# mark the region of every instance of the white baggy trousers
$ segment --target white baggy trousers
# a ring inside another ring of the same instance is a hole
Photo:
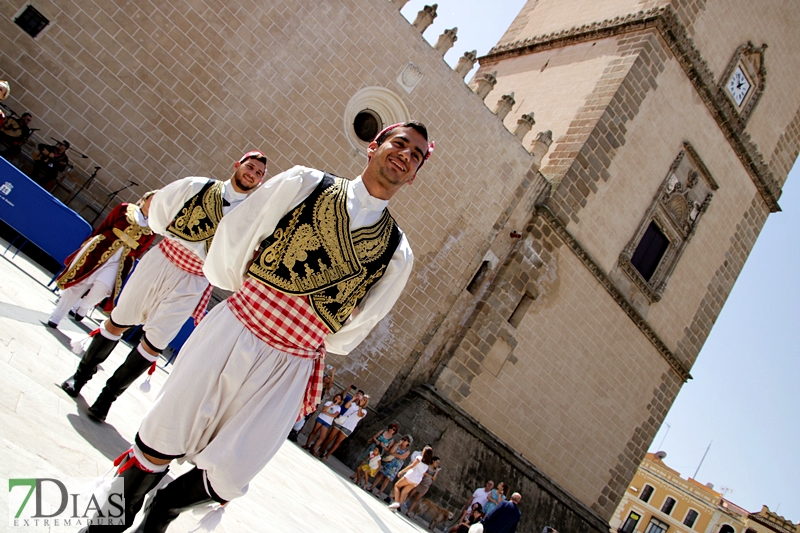
[[[207,279],[180,269],[165,256],[159,247],[154,247],[144,256],[128,279],[111,314],[111,318],[117,325],[132,326],[143,324],[147,340],[157,348],[164,349],[178,333],[186,321],[193,313],[208,285]]]
[[[138,439],[149,449],[165,456],[179,456],[205,470],[212,488],[223,499],[230,500],[243,495],[253,477],[262,470],[284,442],[301,409],[305,390],[314,366],[314,359],[302,358],[275,349],[258,338],[240,322],[224,302],[214,308],[187,340],[169,377],[139,428]]]

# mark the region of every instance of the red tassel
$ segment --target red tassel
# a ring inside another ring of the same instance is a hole
[[[122,461],[130,454],[133,452],[133,448],[131,448],[122,453],[121,455],[114,460],[113,465],[115,466],[119,466]]]
[[[147,373],[148,375],[152,375],[155,371],[157,366],[156,362],[154,361],[149,368]]]
[[[93,337],[100,333],[100,328],[97,328],[89,333],[89,337]]]
[[[116,474],[120,475],[128,469],[130,468],[138,465],[138,461],[135,456],[133,456],[121,466]]]

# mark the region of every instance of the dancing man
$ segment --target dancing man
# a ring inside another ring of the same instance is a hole
[[[196,322],[203,318],[212,288],[203,273],[203,264],[220,220],[238,206],[260,184],[266,170],[267,158],[260,150],[247,153],[234,163],[234,174],[225,182],[206,178],[190,177],[179,180],[161,189],[153,196],[149,212],[150,226],[154,232],[165,236],[161,243],[143,258],[128,280],[109,319],[104,322],[83,355],[74,375],[60,385],[69,396],[75,397],[96,372],[97,366],[107,359],[125,331],[134,325],[143,324],[144,335],[140,344],[133,348],[123,363],[107,381],[101,393],[89,410],[90,417],[104,421],[112,403],[157,360],[160,353],[177,334],[189,316],[194,316]]]
[[[170,377],[141,424],[132,448],[118,459],[118,475],[124,479],[126,521],[132,522],[145,494],[160,481],[173,458],[192,462],[196,467],[157,492],[144,517],[144,532],[161,532],[184,510],[213,500],[222,503],[243,495],[252,479],[276,453],[295,420],[314,409],[319,401],[325,351],[347,355],[393,307],[410,275],[413,257],[405,236],[386,209],[389,199],[405,185],[412,183],[420,167],[433,150],[425,126],[415,121],[386,127],[368,147],[368,161],[362,175],[351,182],[314,169],[295,167],[273,178],[221,223],[204,268],[212,284],[236,292],[224,303],[215,307],[189,338]]]
[[[148,223],[149,208],[152,197],[156,191],[149,191],[136,204],[122,203],[114,208],[82,246],[65,260],[66,267],[56,279],[56,284],[61,291],[59,300],[47,323],[49,327],[56,328],[69,311],[80,301],[80,306],[75,312],[75,320],[79,321],[105,297],[110,296],[105,307],[106,312],[113,310],[114,302],[120,293],[122,284],[128,275],[136,259],[140,258],[151,245],[155,236]]]

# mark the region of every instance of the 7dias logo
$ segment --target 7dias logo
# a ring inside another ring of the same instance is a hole
[[[68,478],[64,479],[42,478],[17,478],[8,480],[8,495],[9,525],[13,527],[78,527],[92,525],[125,525],[124,506],[123,479],[114,478],[98,482],[97,478]]]

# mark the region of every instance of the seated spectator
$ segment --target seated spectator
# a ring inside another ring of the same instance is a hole
[[[433,460],[433,451],[430,446],[426,446],[423,450],[422,455],[416,458],[406,467],[397,474],[402,477],[394,484],[394,502],[389,505],[389,509],[396,511],[403,504],[411,490],[421,482],[425,472],[427,471]]]
[[[21,153],[21,147],[29,138],[33,131],[29,127],[33,115],[27,112],[22,114],[19,118],[7,117],[0,131],[0,148],[2,148],[4,157],[9,159],[18,155]]]
[[[377,448],[380,456],[386,454],[393,444],[394,442],[394,436],[400,427],[396,423],[391,423],[385,431],[380,431],[369,440],[370,444],[361,457],[364,458],[370,455],[373,450]],[[355,480],[357,472],[351,476],[351,480]],[[363,459],[359,459],[359,462],[363,462]]]
[[[485,516],[482,510],[482,505],[478,502],[472,503],[472,505],[468,513],[459,524],[458,523],[449,529],[447,533],[467,533],[472,525],[480,521]]]
[[[41,143],[38,146],[38,155],[34,156],[34,163],[32,179],[41,186],[48,190],[52,187],[59,173],[65,170],[69,163],[69,159],[66,153],[71,145],[66,141],[61,141],[54,146]]]
[[[332,400],[325,403],[321,412],[317,417],[314,427],[309,435],[305,445],[302,447],[307,450],[310,450],[316,439],[317,444],[324,442],[327,436],[334,419],[339,416],[341,409],[342,394],[336,394]]]
[[[408,514],[415,514],[419,505],[420,500],[426,495],[429,489],[438,476],[439,471],[441,470],[440,463],[440,459],[438,456],[434,456],[431,463],[419,484],[411,490],[405,505],[408,509]]]
[[[377,474],[381,464],[381,456],[378,448],[376,447],[371,449],[369,455],[364,461],[356,470],[354,480],[359,487],[366,488],[367,483]]]
[[[377,496],[380,498],[390,482],[394,480],[398,473],[402,468],[405,461],[410,455],[413,442],[413,437],[410,435],[406,435],[400,441],[396,443],[390,448],[389,453],[382,458],[383,465],[380,471],[374,480],[369,490],[372,492],[380,484]],[[387,496],[387,502],[392,499]]]
[[[480,503],[482,507],[486,504],[489,496],[494,487],[494,483],[492,480],[488,480],[485,487],[480,487],[474,491],[471,497],[467,502],[462,509],[459,522],[463,521],[467,515],[471,506],[475,503]]]
[[[499,505],[503,500],[504,502],[506,498],[505,493],[508,489],[507,485],[503,482],[500,482],[495,489],[492,490],[488,497],[486,502],[483,507],[483,512],[487,515]]]

